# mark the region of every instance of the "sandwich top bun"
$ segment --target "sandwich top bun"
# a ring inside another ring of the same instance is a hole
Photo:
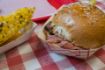
[[[44,26],[44,31],[46,34],[46,39],[48,35],[56,35],[61,38],[62,38],[79,47],[87,49],[93,48],[97,48],[103,46],[105,43],[105,13],[98,8],[99,7],[89,5],[89,4],[74,3],[74,4],[62,7],[62,8],[59,9],[57,13],[48,20]]]

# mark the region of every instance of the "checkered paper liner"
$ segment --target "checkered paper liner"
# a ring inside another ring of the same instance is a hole
[[[29,38],[32,34],[33,33],[36,26],[36,24],[34,22],[31,26],[29,25],[28,24],[29,29],[30,30],[28,30],[21,35],[21,36],[14,40],[0,47],[0,54],[5,52],[11,49],[24,42],[29,39]],[[29,28],[29,26],[30,26],[30,27]]]
[[[71,56],[82,59],[87,59],[92,56],[95,52],[99,50],[101,48],[91,49],[86,49],[88,50],[84,49],[66,49],[62,48],[56,44],[52,44],[48,43],[44,45],[47,46],[48,50],[54,52],[65,55],[70,56]]]

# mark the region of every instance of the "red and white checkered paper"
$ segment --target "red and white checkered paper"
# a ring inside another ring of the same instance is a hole
[[[51,52],[49,52],[37,37],[35,33],[36,32],[34,32],[28,41],[18,46],[17,47],[10,50],[3,54],[0,54],[0,70],[105,70],[105,48],[100,49],[99,51],[87,60],[82,60],[71,57],[69,57],[62,55]],[[29,5],[37,5],[38,8],[44,8],[45,5],[45,7],[47,11],[51,11],[49,10],[49,6],[52,11],[53,8],[53,11],[45,13],[45,9],[39,9],[37,11],[37,15],[34,16],[42,16],[44,15],[45,16],[47,13],[50,14],[57,10],[55,9],[46,1],[48,0],[31,0],[30,1],[29,3],[28,1],[30,0],[20,0],[20,1],[25,1],[23,2],[24,6],[26,4],[28,5],[31,1],[32,4]],[[6,7],[5,8],[9,6],[9,2],[6,0],[0,0],[0,7],[1,9],[1,5],[6,5]],[[99,2],[97,4],[103,9],[105,9],[105,4],[104,0],[99,0]],[[20,3],[19,2],[15,2],[16,0],[15,1],[10,0],[8,1],[13,1],[11,3],[13,4],[12,7],[16,7],[17,9],[18,5],[17,6],[15,5]],[[40,11],[39,13],[38,15],[38,11]],[[44,13],[45,14],[43,14],[41,13]],[[44,11],[44,12],[41,12],[43,11]],[[19,0],[17,0],[18,1],[19,1]],[[15,3],[12,3],[13,2]],[[44,5],[43,4],[44,2]]]

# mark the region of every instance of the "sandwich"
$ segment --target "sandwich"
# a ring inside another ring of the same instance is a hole
[[[75,3],[61,7],[57,12],[58,13],[56,13],[47,21],[43,27],[43,32],[45,36],[45,40],[46,40],[48,44],[53,45],[55,45],[65,49],[82,49],[86,50],[89,49],[93,49],[102,47],[105,43],[105,13],[100,9],[96,6],[95,5],[93,6],[94,5],[79,3],[80,2],[76,3]]]

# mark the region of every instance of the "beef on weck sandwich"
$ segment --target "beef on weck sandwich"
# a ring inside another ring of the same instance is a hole
[[[75,46],[80,49],[85,49],[98,48],[104,45],[105,43],[105,13],[98,8],[99,7],[88,5],[90,4],[73,3],[75,4],[67,5],[69,6],[64,6],[58,10],[58,12],[53,15],[46,23],[44,26],[43,30],[45,35],[45,37],[48,43],[51,44],[55,44],[61,46],[62,48],[66,46],[71,47],[71,46]]]

